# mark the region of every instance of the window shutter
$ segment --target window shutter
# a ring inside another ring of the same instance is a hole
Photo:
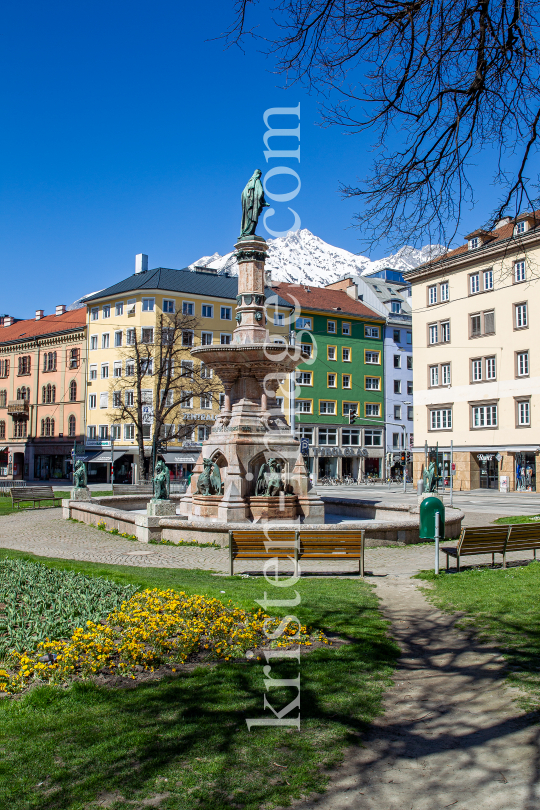
[[[484,332],[487,334],[495,332],[495,315],[494,311],[484,313]]]

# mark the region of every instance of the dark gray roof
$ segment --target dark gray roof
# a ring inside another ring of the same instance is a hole
[[[238,277],[205,273],[193,272],[188,269],[179,270],[166,268],[157,268],[140,273],[135,274],[111,286],[81,300],[86,303],[91,301],[140,290],[161,290],[180,293],[206,295],[232,300],[236,299],[238,288]],[[288,308],[293,308],[290,302],[278,295],[278,305]],[[266,296],[276,295],[271,289],[265,289]]]

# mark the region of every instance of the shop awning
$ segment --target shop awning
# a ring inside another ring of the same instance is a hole
[[[92,452],[81,453],[77,453],[75,457],[75,461],[81,460],[84,462],[90,462],[94,460],[95,456],[99,455],[99,451],[90,451]]]
[[[197,450],[192,453],[186,453],[186,451],[180,452],[167,452],[159,454],[163,459],[166,463],[170,464],[175,463],[195,463],[199,456],[201,451]]]
[[[110,450],[106,451],[101,451],[95,454],[93,458],[87,460],[93,463],[112,463],[112,455]]]

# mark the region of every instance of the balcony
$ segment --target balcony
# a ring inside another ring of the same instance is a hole
[[[19,415],[28,416],[29,412],[29,403],[25,400],[18,400],[14,401],[8,401],[8,414],[13,415]]]

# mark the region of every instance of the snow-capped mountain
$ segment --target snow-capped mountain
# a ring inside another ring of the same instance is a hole
[[[266,269],[271,271],[273,280],[294,283],[309,283],[315,286],[325,286],[348,274],[362,275],[388,267],[402,272],[413,268],[446,251],[441,245],[427,245],[420,249],[407,246],[400,249],[397,253],[372,262],[368,257],[354,254],[346,250],[330,245],[306,229],[301,229],[286,236],[268,240],[268,257],[266,263]],[[236,274],[238,270],[233,251],[223,256],[218,253],[208,256],[204,256],[190,266],[193,270],[196,266],[217,269],[219,273],[228,273]]]

